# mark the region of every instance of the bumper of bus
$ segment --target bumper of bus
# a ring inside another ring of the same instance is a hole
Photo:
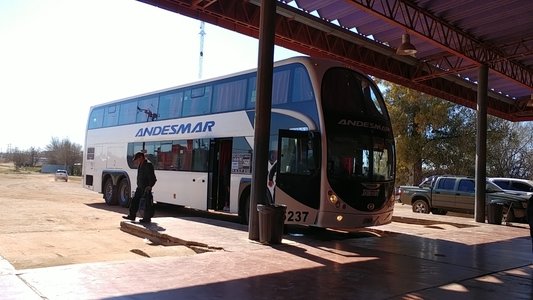
[[[345,213],[322,211],[324,212],[319,212],[316,226],[336,229],[343,229],[347,230],[351,229],[368,227],[388,224],[392,222],[393,210],[389,210],[387,211],[382,211],[374,213]]]

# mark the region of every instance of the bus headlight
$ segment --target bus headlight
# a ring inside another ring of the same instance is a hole
[[[342,215],[338,215],[336,218],[337,221],[340,222],[343,220],[343,216]]]
[[[328,195],[329,199],[330,202],[335,205],[336,203],[337,205],[338,200],[337,196],[331,191],[328,191]]]

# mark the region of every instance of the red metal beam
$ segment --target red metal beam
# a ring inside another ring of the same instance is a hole
[[[329,28],[327,32],[295,20],[286,13],[280,15],[280,3],[278,3],[278,12],[276,24],[276,44],[308,55],[326,57],[344,62],[357,68],[371,75],[462,105],[475,109],[477,101],[476,87],[457,83],[444,78],[435,76],[425,68],[408,64],[397,59],[393,54],[387,55],[362,46],[360,42],[352,32],[345,30],[344,34],[353,38],[340,38],[332,33],[344,30],[327,22],[318,19],[312,21]],[[221,0],[204,7],[200,5],[192,5],[192,1],[166,0],[139,0],[146,3],[231,30],[253,37],[257,38],[259,30],[259,7],[247,1]],[[520,121],[525,119],[518,114],[521,108],[489,96],[488,105],[488,113],[512,121]],[[299,15],[299,10],[283,5],[283,9]],[[425,77],[423,81],[417,81],[415,77]]]
[[[466,58],[480,64],[487,64],[490,69],[494,70],[503,76],[513,80],[527,87],[533,87],[533,74],[526,68],[518,62],[512,60],[501,51],[495,50],[486,46],[480,41],[457,28],[437,18],[428,12],[406,1],[398,0],[393,2],[385,0],[352,0],[353,4],[359,9],[378,17],[386,21],[403,27],[417,33],[428,42],[432,43],[436,43],[447,48],[452,53],[457,56]]]

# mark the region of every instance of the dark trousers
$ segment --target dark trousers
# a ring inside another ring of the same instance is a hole
[[[144,188],[137,188],[135,191],[133,198],[131,200],[129,210],[129,216],[136,216],[137,213],[139,209],[140,200],[141,198],[144,194]],[[151,197],[151,192],[149,196]],[[153,207],[150,208],[153,209]]]

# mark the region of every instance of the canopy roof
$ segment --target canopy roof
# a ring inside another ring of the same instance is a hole
[[[414,89],[472,108],[476,108],[478,67],[483,64],[489,67],[488,82],[489,91],[488,113],[512,121],[533,121],[533,0],[471,0],[453,1],[419,0],[408,1],[404,0],[294,0],[296,1],[277,1],[276,44],[308,55],[326,57],[344,62],[379,78]],[[257,38],[259,31],[260,0],[138,0],[143,2]],[[402,35],[407,33],[417,50],[416,57],[396,55],[396,49],[402,44]]]

